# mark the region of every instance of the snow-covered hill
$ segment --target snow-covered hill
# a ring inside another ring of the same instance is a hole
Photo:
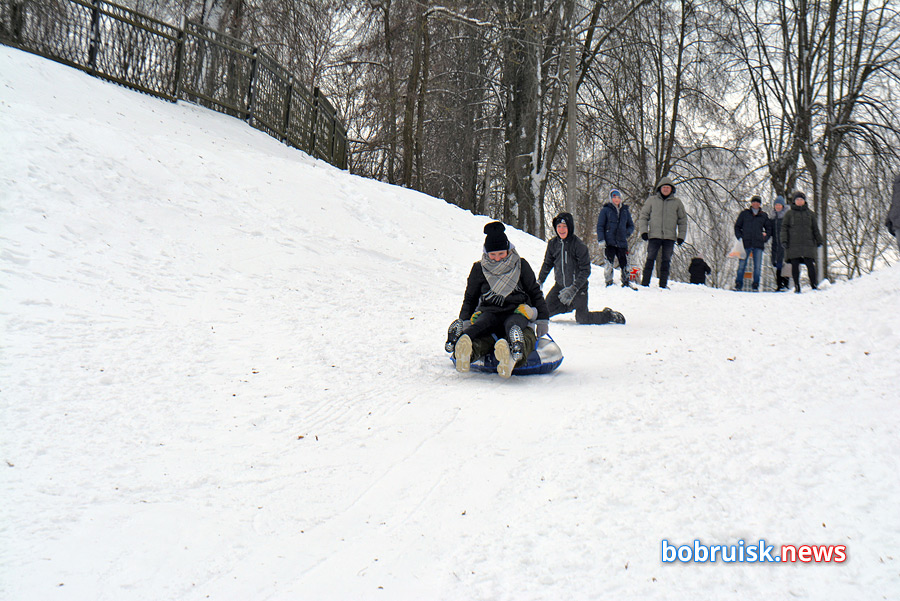
[[[900,407],[900,266],[803,295],[740,294],[675,283],[670,291],[604,289],[599,268],[593,278],[591,308],[613,307],[627,315],[627,326],[576,326],[571,315],[554,318],[550,331],[567,355],[561,369],[549,376],[510,379],[456,372],[442,349],[447,324],[457,314],[468,268],[478,258],[485,220],[422,194],[351,176],[274,141],[237,120],[187,104],[168,104],[18,51],[0,46],[0,473],[0,598],[12,600],[581,599],[900,599]],[[672,545],[741,545],[845,545],[844,563],[664,563],[662,540]],[[514,231],[510,238],[536,269],[543,257],[543,242]]]

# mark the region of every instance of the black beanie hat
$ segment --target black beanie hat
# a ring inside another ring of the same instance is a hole
[[[557,215],[552,221],[552,227],[555,229],[560,222],[565,222],[570,234],[574,234],[574,219],[572,215],[568,212],[564,212]]]
[[[504,232],[506,227],[499,220],[485,225],[484,230],[486,236],[484,244],[484,248],[485,252],[491,252],[509,250],[509,241]]]
[[[795,202],[797,198],[802,198],[806,201],[806,197],[804,193],[798,191],[793,194],[793,199]]]

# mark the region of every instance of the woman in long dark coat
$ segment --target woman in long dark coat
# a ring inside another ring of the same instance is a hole
[[[815,213],[807,207],[805,194],[801,192],[794,192],[794,207],[785,215],[780,231],[782,243],[785,249],[785,259],[791,263],[796,294],[801,292],[800,281],[800,263],[806,265],[811,287],[816,290],[818,282],[815,261],[817,250],[822,244],[822,240]]]

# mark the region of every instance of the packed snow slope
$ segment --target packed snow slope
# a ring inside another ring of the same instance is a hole
[[[761,599],[900,599],[900,408],[899,267],[810,294],[740,294],[675,283],[670,290],[603,288],[600,268],[592,279],[591,308],[613,307],[627,315],[625,326],[577,326],[571,315],[553,318],[551,332],[567,356],[557,373],[503,381],[492,375],[458,374],[442,349],[447,325],[459,310],[467,272],[480,255],[485,219],[421,194],[349,175],[277,142],[237,120],[188,104],[168,104],[40,58],[4,47],[0,49],[0,345],[0,487],[0,598],[7,600],[282,600]],[[845,545],[847,560],[840,563],[664,563],[662,540],[675,545],[775,545]],[[544,254],[542,241],[513,230],[510,238],[536,270]]]

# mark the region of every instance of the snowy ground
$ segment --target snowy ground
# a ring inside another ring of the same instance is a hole
[[[806,294],[740,294],[674,283],[670,291],[603,289],[599,268],[593,277],[591,308],[614,307],[629,318],[626,326],[577,327],[570,315],[554,318],[550,330],[567,357],[553,375],[511,379],[456,372],[442,349],[446,326],[458,310],[467,272],[479,255],[484,219],[414,192],[350,176],[274,141],[237,120],[186,104],[167,104],[24,53],[0,46],[0,471],[0,598],[13,600],[576,599],[900,599],[900,367],[900,266]],[[844,563],[663,563],[661,540],[676,544],[846,544]],[[543,255],[543,242],[514,231],[510,237],[536,269]]]

